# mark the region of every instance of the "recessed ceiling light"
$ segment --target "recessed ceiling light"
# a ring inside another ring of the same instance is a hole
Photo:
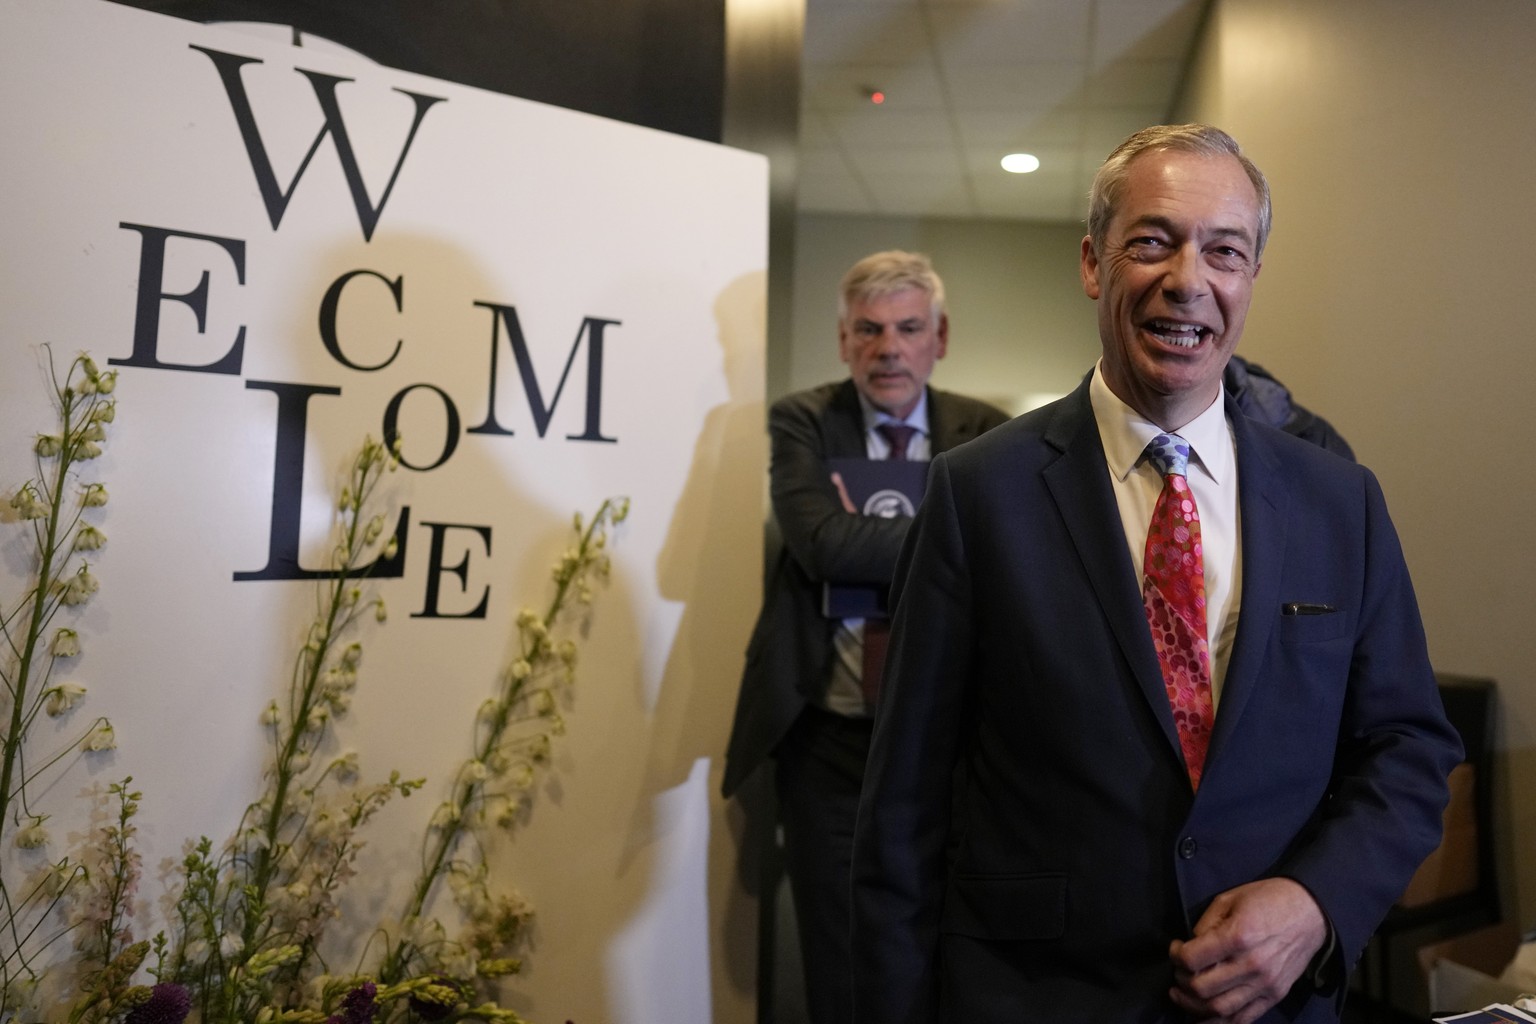
[[[1040,165],[1039,159],[1033,155],[1026,153],[1013,153],[1002,157],[1001,164],[1002,168],[1010,173],[1023,174],[1030,173],[1038,169]]]

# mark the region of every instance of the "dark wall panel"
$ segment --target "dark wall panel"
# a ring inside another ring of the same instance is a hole
[[[199,21],[256,21],[282,24],[332,40],[388,66],[711,141],[720,141],[725,75],[725,0],[448,0],[118,0],[134,7]]]

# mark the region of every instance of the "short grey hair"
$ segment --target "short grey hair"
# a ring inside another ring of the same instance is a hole
[[[1243,154],[1237,142],[1224,131],[1206,124],[1154,125],[1133,133],[1112,152],[1096,173],[1089,198],[1088,233],[1096,252],[1101,252],[1106,231],[1123,194],[1130,166],[1137,157],[1150,150],[1169,150],[1211,157],[1230,155],[1238,160],[1254,187],[1258,200],[1259,221],[1255,260],[1262,256],[1272,225],[1272,206],[1270,190],[1266,178],[1253,162]]]
[[[930,298],[930,316],[936,323],[945,313],[945,292],[943,283],[927,255],[899,250],[888,250],[869,255],[855,263],[844,276],[840,285],[838,313],[840,321],[845,321],[852,303],[886,296],[908,288],[918,289]]]

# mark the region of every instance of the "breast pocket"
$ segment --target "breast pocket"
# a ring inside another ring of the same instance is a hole
[[[1320,614],[1281,614],[1280,637],[1283,642],[1289,644],[1315,643],[1336,640],[1349,635],[1349,617],[1342,609]]]

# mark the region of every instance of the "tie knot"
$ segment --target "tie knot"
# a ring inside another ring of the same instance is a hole
[[[905,460],[907,456],[907,451],[910,440],[918,432],[917,428],[909,425],[896,423],[880,423],[875,428],[888,443],[890,450],[888,458],[892,460]]]
[[[1146,448],[1147,457],[1154,465],[1162,476],[1186,476],[1187,466],[1190,454],[1189,443],[1176,434],[1163,433],[1153,438]]]

